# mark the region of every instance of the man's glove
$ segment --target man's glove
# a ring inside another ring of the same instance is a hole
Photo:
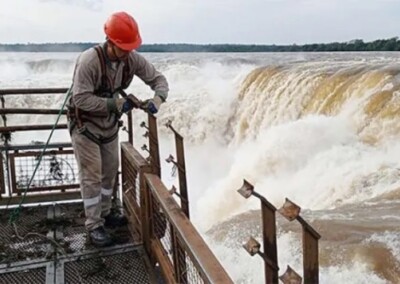
[[[160,96],[156,95],[153,98],[153,99],[146,100],[142,102],[141,107],[143,109],[147,111],[152,114],[156,114],[159,110],[160,107],[163,102],[162,98]]]
[[[126,97],[128,98],[121,98],[115,99],[115,103],[117,112],[119,112],[126,113],[130,111],[134,108],[138,108],[140,103],[139,102],[139,101],[131,94]]]

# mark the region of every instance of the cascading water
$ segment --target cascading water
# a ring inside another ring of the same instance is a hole
[[[320,283],[398,283],[400,279],[400,243],[397,238],[399,232],[400,162],[399,124],[400,92],[400,56],[396,53],[314,53],[206,54],[145,54],[169,79],[171,90],[169,98],[159,114],[162,158],[174,152],[171,134],[162,126],[168,119],[185,138],[190,201],[192,219],[236,283],[263,283],[263,265],[260,257],[251,258],[240,246],[251,235],[260,237],[259,202],[255,199],[244,200],[236,191],[245,178],[255,185],[255,189],[278,208],[287,196],[303,208],[302,214],[322,236],[320,243]],[[67,87],[71,81],[76,54],[38,53],[0,53],[0,88],[23,87]],[[298,227],[278,218],[278,254],[281,274],[288,263],[301,273],[301,235]],[[60,107],[63,96],[38,96],[31,98],[19,96],[5,101],[7,107]],[[136,78],[129,90],[141,98],[153,96],[151,90]],[[50,123],[52,116],[34,118],[10,117],[9,125],[31,122]],[[46,139],[46,134],[28,134],[13,137],[19,143]],[[135,113],[135,126],[138,145],[145,141],[138,125],[144,118],[143,114]],[[165,183],[177,184],[175,177],[171,177],[169,165],[162,165]],[[66,130],[54,138],[60,141],[68,139],[68,134]]]

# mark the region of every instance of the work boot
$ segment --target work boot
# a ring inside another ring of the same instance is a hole
[[[105,221],[104,225],[111,228],[124,226],[127,225],[128,221],[126,217],[117,211],[112,210],[108,215],[104,217]]]
[[[104,228],[105,227],[101,226],[88,232],[88,234],[90,241],[94,246],[101,247],[108,246],[112,244],[113,242],[111,237]]]

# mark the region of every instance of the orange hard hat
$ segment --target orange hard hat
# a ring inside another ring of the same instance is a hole
[[[107,20],[104,26],[104,31],[108,39],[118,47],[123,50],[130,51],[137,48],[141,45],[142,41],[140,35],[138,26],[135,20],[130,15],[125,12],[118,12],[111,15]]]

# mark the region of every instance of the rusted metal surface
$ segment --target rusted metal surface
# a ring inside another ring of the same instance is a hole
[[[265,275],[266,283],[278,283],[278,271],[279,271],[277,255],[276,225],[276,218],[275,213],[276,209],[274,210],[269,206],[268,206],[261,200],[262,208],[262,212],[263,234],[264,254],[269,261],[265,261]]]
[[[154,256],[157,260],[160,265],[162,272],[164,280],[169,284],[173,284],[177,283],[174,268],[166,254],[164,249],[159,242],[153,239],[151,242],[151,249],[154,254]]]
[[[301,209],[298,205],[286,198],[285,201],[285,202],[281,208],[279,209],[279,213],[283,216],[288,220],[291,221],[295,219],[299,216]]]
[[[130,215],[130,219],[134,221],[135,230],[137,230],[140,236],[139,237],[143,243],[147,252],[151,252],[149,236],[148,213],[147,211],[149,207],[146,203],[146,194],[143,174],[147,172],[151,172],[151,168],[147,162],[133,146],[133,145],[127,142],[123,142],[121,145],[121,158],[122,190],[124,199],[124,203]]]
[[[132,148],[128,150],[125,144],[123,143],[121,151],[121,161],[122,189],[124,200],[129,213],[133,218],[133,222],[140,231],[141,234],[140,226],[141,224],[140,217],[140,213],[141,209],[136,196],[137,192],[136,187],[137,187],[136,182],[139,174],[140,168],[135,167],[136,164],[131,162],[135,158],[131,156],[136,150]]]
[[[156,118],[150,114],[148,118],[148,128],[150,163],[143,158],[137,150],[133,148],[133,134],[132,118],[130,114],[128,121],[129,142],[121,143],[121,154],[122,184],[124,203],[131,219],[138,225],[130,227],[141,236],[136,240],[141,241],[152,264],[159,262],[161,268],[168,283],[232,283],[232,281],[188,219],[189,214],[188,203],[182,204],[183,211],[165,188],[160,179],[161,171]],[[45,187],[36,185],[30,189],[25,202],[41,202],[73,199],[80,199],[80,192],[74,189],[79,184],[57,184],[47,183]],[[15,153],[7,155],[7,160],[9,157],[11,183],[10,192],[14,192],[20,176],[21,158],[28,157],[30,170],[23,172],[24,176],[28,177],[40,152],[31,149],[41,149],[44,145],[40,144],[14,146],[2,145],[3,149],[10,152],[13,146]],[[178,168],[180,175],[180,195],[187,201],[187,191],[184,156],[183,138],[179,135],[180,140],[176,142],[177,150]],[[55,109],[20,109],[12,108],[4,109],[0,109],[0,115],[6,119],[6,114],[45,114],[56,115],[61,110]],[[1,90],[0,95],[65,93],[68,89],[15,89]],[[9,127],[5,125],[0,129],[0,133],[9,133],[19,131],[42,130],[50,130],[54,126],[48,125],[14,126]],[[23,186],[15,192],[20,196],[14,196],[10,199],[1,199],[0,203],[18,204],[22,199]],[[50,151],[44,155],[54,155],[54,153],[66,153],[62,151]],[[56,129],[62,129],[68,126],[59,124]],[[66,192],[48,192],[58,189]],[[20,150],[31,150],[28,152],[17,152]],[[40,195],[32,191],[41,191]],[[62,113],[66,113],[65,109]]]
[[[156,118],[152,115],[148,113],[148,120],[149,142],[149,148],[151,160],[150,161],[151,164],[153,169],[153,172],[160,177],[161,177],[160,155],[159,150],[158,135],[157,126],[157,122]]]
[[[121,149],[124,154],[126,154],[127,161],[134,166],[137,170],[144,166],[148,166],[148,164],[147,162],[137,150],[130,144],[126,142],[122,142],[121,145]]]
[[[183,138],[173,127],[170,121],[167,125],[173,132],[175,137],[175,142],[177,161],[176,165],[178,170],[179,186],[181,205],[182,209],[190,220],[189,204],[189,200],[187,184],[186,170],[184,150],[184,145]]]
[[[129,112],[128,115],[127,119],[128,127],[128,138],[129,142],[133,145],[133,119],[132,112]]]
[[[278,274],[279,270],[278,263],[277,246],[276,227],[276,209],[266,198],[254,191],[254,186],[245,179],[242,187],[237,191],[246,199],[252,195],[258,198],[261,202],[262,226],[263,248],[264,252],[259,252],[259,246],[257,246],[258,243],[251,237],[248,244],[249,248],[245,247],[251,255],[259,254],[263,257],[264,261],[265,283],[278,283],[279,279],[279,275]],[[255,248],[258,251],[254,251]]]
[[[245,181],[243,185],[238,191],[243,197],[247,198],[253,195],[261,200],[262,209],[263,231],[264,253],[259,252],[260,247],[255,240],[251,240],[245,247],[251,255],[259,254],[264,257],[265,265],[265,279],[266,283],[278,283],[279,279],[286,283],[301,283],[302,279],[289,265],[285,274],[278,278],[278,257],[276,239],[276,219],[275,212],[277,211],[289,221],[297,220],[301,224],[303,231],[303,266],[304,284],[319,283],[318,239],[321,237],[300,215],[301,208],[296,204],[287,198],[283,206],[278,210],[263,196],[254,191],[254,187],[249,182]]]
[[[280,277],[278,278],[285,284],[300,284],[302,283],[302,279],[300,275],[298,275],[288,264],[286,272]]]
[[[320,238],[320,236],[300,215],[297,219],[302,226],[303,232],[303,274],[305,284],[314,284],[312,283],[319,284],[319,272],[318,241]]]
[[[303,245],[303,275],[305,284],[319,284],[319,262],[318,241],[321,237],[300,215],[301,208],[296,204],[287,198],[286,198],[283,206],[278,211],[286,218],[290,221],[296,220],[300,223],[302,227],[303,237],[302,241]]]
[[[146,181],[151,191],[151,192],[158,201],[162,209],[168,216],[169,220],[174,227],[176,236],[182,245],[182,247],[191,259],[205,283],[233,283],[228,275],[204,241],[200,235],[180,208],[174,199],[169,193],[159,178],[159,177],[153,174],[145,174]]]
[[[25,94],[29,95],[36,94],[57,94],[66,93],[68,90],[68,88],[28,88],[26,89],[0,89],[0,95],[20,95]]]
[[[54,129],[52,128],[54,127],[56,129],[67,129],[67,124],[60,124],[55,126],[53,125],[24,125],[16,126],[0,127],[0,133],[7,132],[26,131],[48,130]]]
[[[61,112],[60,111],[59,109],[32,109],[14,108],[7,108],[3,109],[0,109],[0,115],[7,114],[38,114],[53,115],[57,115]],[[62,110],[62,114],[66,114],[67,112],[67,110]]]

